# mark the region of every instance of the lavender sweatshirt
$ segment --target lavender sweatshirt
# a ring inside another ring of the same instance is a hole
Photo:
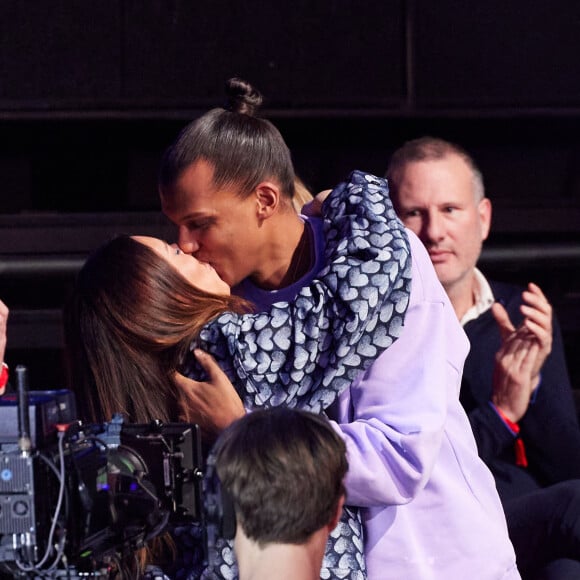
[[[411,296],[401,336],[341,395],[337,404],[328,412],[346,442],[348,451],[347,500],[350,505],[363,507],[364,547],[369,580],[509,580],[521,578],[516,567],[514,550],[509,540],[503,511],[492,475],[479,457],[468,419],[459,401],[459,391],[463,365],[470,346],[422,243],[408,230],[412,260]],[[246,283],[243,295],[265,310],[274,302],[293,299],[298,289],[309,282],[307,276],[292,286],[269,293]],[[312,220],[317,257],[321,255],[324,243],[320,220]]]

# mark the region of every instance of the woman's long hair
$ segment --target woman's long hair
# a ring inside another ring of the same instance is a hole
[[[186,354],[191,342],[205,324],[225,311],[247,311],[246,303],[237,297],[211,294],[194,287],[165,260],[148,247],[127,236],[120,236],[107,243],[91,255],[79,273],[73,293],[65,308],[65,339],[71,388],[76,392],[81,416],[86,420],[99,422],[109,421],[114,413],[120,412],[126,415],[128,421],[142,423],[157,419],[165,422],[178,420],[181,415],[180,396],[171,379]]]

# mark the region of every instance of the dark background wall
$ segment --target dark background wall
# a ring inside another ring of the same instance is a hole
[[[382,174],[392,151],[406,139],[429,134],[457,141],[470,150],[481,166],[495,210],[493,232],[481,263],[487,273],[509,280],[539,282],[553,302],[561,319],[574,384],[580,389],[580,4],[571,0],[554,3],[532,1],[396,0],[357,2],[353,0],[272,2],[209,0],[47,0],[43,2],[0,1],[0,296],[11,308],[8,363],[28,363],[35,388],[62,387],[60,308],[74,275],[88,251],[113,234],[124,231],[172,236],[172,230],[159,212],[155,181],[160,154],[185,123],[222,102],[224,80],[237,74],[253,82],[267,97],[264,114],[278,126],[291,148],[298,173],[313,190],[331,187],[355,167]]]

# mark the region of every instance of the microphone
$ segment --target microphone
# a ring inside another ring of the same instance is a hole
[[[23,365],[19,365],[15,368],[18,399],[18,426],[19,432],[18,443],[19,449],[26,454],[31,450],[30,428],[29,405],[29,394],[28,375],[27,368]]]

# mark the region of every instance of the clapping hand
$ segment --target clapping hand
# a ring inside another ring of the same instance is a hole
[[[539,383],[541,369],[552,348],[552,307],[538,286],[531,282],[522,294],[523,302],[521,309],[524,319],[518,328],[515,328],[503,306],[496,302],[492,307],[492,312],[500,330],[502,345],[496,354],[493,378],[493,388],[492,401],[512,422],[518,422],[527,410],[532,393]]]

